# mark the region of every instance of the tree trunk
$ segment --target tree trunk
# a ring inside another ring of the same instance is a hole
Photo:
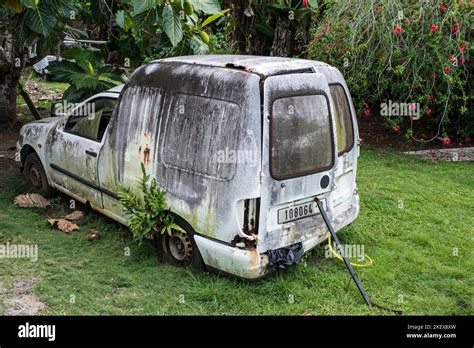
[[[39,120],[41,119],[41,115],[39,113],[30,97],[27,92],[23,87],[21,83],[18,84],[18,85],[20,93],[27,105],[31,113],[35,119],[35,120]]]
[[[17,86],[21,75],[22,61],[15,53],[15,47],[14,36],[6,31],[2,38],[0,49],[0,124],[12,123],[16,121],[16,108]]]
[[[288,22],[287,20],[283,20],[280,18],[278,18],[276,28],[271,52],[270,56],[288,57],[290,52],[290,45],[291,33]]]

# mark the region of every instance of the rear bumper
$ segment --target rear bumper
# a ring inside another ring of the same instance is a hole
[[[223,272],[247,279],[256,279],[261,277],[269,271],[268,264],[269,264],[267,255],[259,254],[257,249],[242,249],[197,235],[195,235],[194,238],[206,266]]]
[[[302,221],[288,228],[287,233],[280,235],[280,238],[272,240],[259,241],[258,248],[246,249],[237,248],[222,242],[207,238],[199,235],[195,235],[195,240],[204,262],[208,267],[217,270],[246,279],[256,279],[262,277],[270,271],[269,263],[269,259],[265,252],[268,250],[274,250],[302,242],[304,254],[325,240],[328,232],[321,215],[319,215],[307,221]],[[349,199],[330,210],[328,214],[335,231],[339,230],[353,222],[356,218],[359,212],[359,199],[356,194]],[[260,242],[265,246],[264,251],[260,252],[262,249]]]

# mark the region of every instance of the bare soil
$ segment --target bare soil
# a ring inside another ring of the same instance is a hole
[[[4,315],[8,316],[29,315],[34,315],[46,308],[46,305],[40,301],[35,295],[29,293],[29,291],[38,281],[38,279],[33,277],[29,279],[23,279],[15,281],[11,290],[2,289],[5,295],[4,306]]]

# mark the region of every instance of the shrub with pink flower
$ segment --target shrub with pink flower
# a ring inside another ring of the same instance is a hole
[[[395,130],[396,125],[406,122],[408,137],[418,137],[417,126],[426,134],[426,127],[430,127],[433,136],[441,129],[452,137],[461,138],[474,135],[474,117],[469,117],[469,107],[474,101],[470,83],[473,65],[469,56],[473,46],[469,36],[474,10],[474,1],[447,1],[437,5],[432,2],[407,2],[403,0],[375,0],[370,2],[360,1],[356,7],[350,2],[333,2],[325,9],[317,25],[311,32],[312,36],[318,40],[318,45],[307,46],[309,58],[326,62],[339,68],[348,83],[358,114],[367,117],[375,117],[380,105],[388,100],[400,103],[419,103],[422,111],[420,115],[421,121],[408,122],[408,118],[386,118],[387,126]],[[423,122],[424,117],[430,117]]]

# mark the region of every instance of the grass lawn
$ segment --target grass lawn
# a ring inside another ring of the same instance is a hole
[[[344,266],[333,258],[324,259],[324,244],[315,249],[297,266],[271,275],[257,282],[249,282],[160,264],[151,245],[138,246],[126,237],[125,229],[107,219],[91,213],[79,224],[82,229],[67,235],[49,226],[44,213],[35,209],[21,209],[12,204],[13,196],[29,191],[17,176],[6,191],[0,191],[0,244],[11,243],[38,244],[40,258],[36,263],[23,259],[0,259],[0,282],[9,290],[15,280],[37,277],[39,281],[31,290],[47,307],[39,314],[100,315],[114,314],[185,315],[301,315],[308,312],[314,315],[391,314],[380,310],[366,307]],[[356,270],[373,302],[384,306],[402,309],[406,315],[473,315],[473,289],[474,163],[431,163],[424,160],[390,152],[383,156],[376,150],[364,148],[359,162],[358,183],[361,201],[361,213],[356,222],[338,233],[342,243],[365,245],[365,252],[374,259],[374,266]],[[87,241],[84,236],[92,228],[102,231],[102,238],[94,242]],[[130,247],[130,256],[126,256],[126,249]],[[3,310],[0,297],[0,315]]]

